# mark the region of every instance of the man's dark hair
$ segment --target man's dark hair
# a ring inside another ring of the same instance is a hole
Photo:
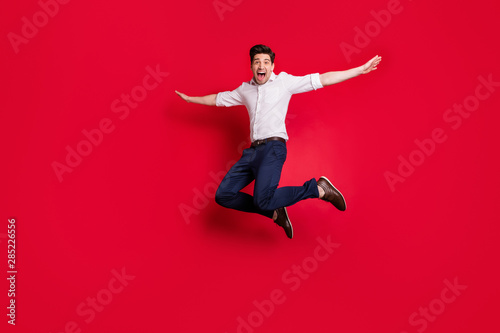
[[[274,63],[275,57],[275,53],[267,46],[260,44],[254,46],[250,49],[250,53],[251,63],[253,62],[253,59],[256,54],[267,54],[269,55],[271,59],[271,63]]]

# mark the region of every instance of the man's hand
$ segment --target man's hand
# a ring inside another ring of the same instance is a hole
[[[382,58],[381,57],[377,55],[362,66],[362,74],[366,74],[372,71],[377,69],[377,65],[380,63]]]
[[[184,100],[189,103],[190,102],[189,100],[189,96],[187,96],[187,95],[176,90],[174,91]]]

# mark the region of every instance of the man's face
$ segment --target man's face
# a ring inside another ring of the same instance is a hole
[[[255,82],[260,85],[266,83],[269,79],[274,69],[274,65],[271,61],[270,55],[266,54],[256,54],[253,59],[251,67],[254,77]]]

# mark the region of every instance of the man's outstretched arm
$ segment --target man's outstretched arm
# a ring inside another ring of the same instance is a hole
[[[338,83],[355,77],[362,74],[366,74],[372,71],[377,69],[377,65],[381,62],[381,57],[377,55],[365,64],[361,66],[347,70],[343,71],[333,71],[322,74],[320,74],[320,79],[321,83],[324,87]]]
[[[216,98],[217,94],[213,94],[204,96],[197,97],[189,96],[178,91],[175,91],[182,99],[189,103],[195,103],[204,105],[215,106],[216,104]]]

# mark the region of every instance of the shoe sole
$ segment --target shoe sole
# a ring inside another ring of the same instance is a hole
[[[286,207],[283,207],[286,217],[286,218],[288,221],[290,225],[292,234],[291,235],[290,239],[294,238],[293,237],[293,227],[288,215]]]
[[[345,208],[344,211],[345,211],[347,207],[345,199],[341,192],[329,181],[329,179],[324,176],[321,176],[320,179],[322,178],[328,182],[341,196],[344,203]]]

